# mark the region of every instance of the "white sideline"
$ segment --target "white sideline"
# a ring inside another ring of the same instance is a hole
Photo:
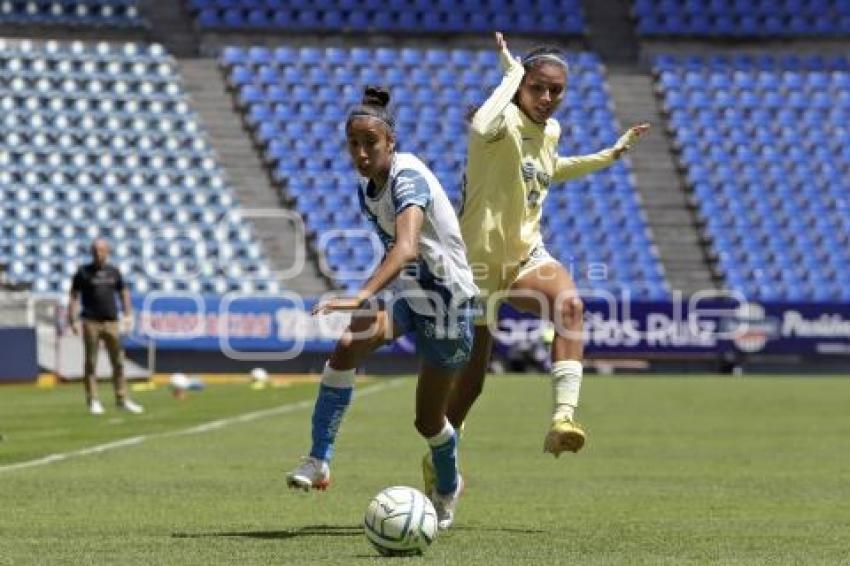
[[[0,473],[40,466],[63,461],[82,456],[97,454],[118,448],[137,445],[152,439],[164,438],[197,434],[221,429],[233,424],[245,423],[267,417],[281,415],[312,407],[315,400],[305,400],[294,403],[283,405],[278,407],[250,412],[228,418],[220,419],[178,430],[135,436],[68,452],[52,454],[37,459],[1,466]],[[371,385],[355,391],[356,398],[361,398],[400,385],[403,380],[393,379],[387,382]]]

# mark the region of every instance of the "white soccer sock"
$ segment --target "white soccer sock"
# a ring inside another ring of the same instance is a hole
[[[562,360],[554,363],[552,369],[553,399],[553,420],[573,419],[575,410],[578,404],[579,396],[583,373],[583,367],[581,362],[576,360]]]
[[[447,418],[441,431],[435,435],[426,439],[429,445],[433,447],[441,446],[450,440],[455,435],[455,429]]]
[[[321,379],[321,383],[329,387],[338,388],[353,388],[355,377],[355,369],[343,370],[337,370],[332,368],[328,362],[326,362]]]

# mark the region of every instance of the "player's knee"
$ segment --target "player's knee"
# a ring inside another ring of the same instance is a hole
[[[432,437],[440,433],[442,426],[430,419],[428,419],[417,416],[414,422],[414,426],[421,436],[427,439]]]
[[[566,328],[570,328],[582,322],[584,311],[584,305],[582,300],[578,297],[572,297],[558,303],[555,308],[555,319]]]
[[[584,304],[580,297],[573,297],[571,300],[573,318],[579,322],[583,320],[584,310]]]
[[[380,325],[376,324],[374,319],[362,318],[353,318],[348,330],[344,333],[343,338],[347,339],[347,343],[352,346],[371,347],[384,341],[384,337],[381,334]]]

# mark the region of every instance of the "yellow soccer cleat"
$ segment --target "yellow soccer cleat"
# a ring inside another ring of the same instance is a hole
[[[433,493],[434,489],[436,486],[436,474],[433,463],[430,450],[422,457],[422,469],[424,489],[423,493],[429,494]]]
[[[586,438],[583,430],[579,425],[567,419],[562,419],[558,420],[554,420],[545,438],[544,445],[544,452],[552,453],[555,457],[559,457],[560,453],[566,451],[577,452],[583,447]]]

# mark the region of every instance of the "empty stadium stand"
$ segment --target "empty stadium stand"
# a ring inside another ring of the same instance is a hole
[[[250,225],[241,218],[239,208],[185,94],[173,60],[159,45],[62,43],[0,40],[0,118],[4,132],[0,139],[0,262],[8,263],[11,280],[31,282],[36,292],[58,292],[68,290],[70,276],[78,264],[89,260],[88,244],[97,236],[107,237],[113,244],[113,261],[123,270],[135,292],[179,290],[222,293],[228,291],[274,291],[278,289]]]
[[[850,36],[850,4],[845,0],[634,0],[633,13],[637,21],[637,32],[645,37],[658,36],[736,37],[746,38],[804,36]]]
[[[147,23],[140,13],[139,0],[26,0],[1,0],[0,5],[0,24],[49,25],[92,26],[103,28],[122,28],[145,27]]]
[[[585,30],[581,2],[577,0],[562,0],[555,3],[536,0],[525,2],[514,2],[510,0],[489,0],[485,2],[469,0],[367,0],[360,2],[349,0],[294,0],[282,3],[276,0],[189,0],[189,5],[202,29],[282,29],[301,32],[308,31],[358,32],[379,31],[385,33],[411,32],[416,33],[448,33],[467,32],[488,33],[499,29],[507,32],[556,34],[582,34]]]
[[[850,128],[850,60],[842,57],[746,55],[688,56],[663,55],[653,60],[657,87],[679,150],[679,158],[717,257],[718,266],[729,287],[753,299],[807,301],[850,301]]]
[[[369,228],[358,209],[355,175],[345,151],[343,127],[347,109],[359,101],[363,84],[386,83],[393,92],[401,150],[417,153],[431,166],[456,205],[465,156],[467,107],[483,102],[489,85],[496,86],[502,75],[494,52],[457,49],[325,48],[272,47],[226,48],[220,57],[230,82],[279,185],[284,198],[306,217],[307,226],[341,287],[355,288],[378,259],[367,239],[336,235],[336,228]],[[544,231],[550,251],[572,269],[581,287],[618,293],[625,290],[642,299],[664,299],[670,291],[653,246],[633,184],[627,161],[568,185],[551,187]],[[591,153],[611,144],[618,136],[600,60],[591,53],[575,53],[569,58],[574,74],[558,118],[564,125],[561,154]],[[587,265],[604,262],[608,268],[604,278],[588,277]]]

